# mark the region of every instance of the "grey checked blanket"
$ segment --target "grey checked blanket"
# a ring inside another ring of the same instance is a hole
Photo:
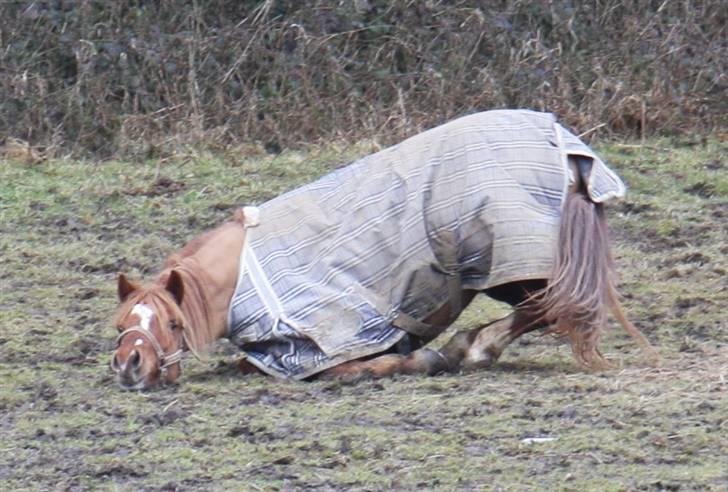
[[[582,155],[594,159],[588,190],[595,203],[625,194],[621,180],[581,141],[557,123],[553,115],[523,110],[500,110],[469,115],[415,136],[397,145],[361,159],[322,178],[261,205],[259,225],[248,229],[248,244],[243,248],[240,278],[230,306],[228,337],[246,353],[248,360],[266,373],[285,378],[304,378],[345,361],[381,352],[398,342],[405,333],[395,322],[401,314],[420,322],[448,301],[453,278],[461,288],[480,290],[519,280],[549,278],[562,204],[569,181],[567,155]]]

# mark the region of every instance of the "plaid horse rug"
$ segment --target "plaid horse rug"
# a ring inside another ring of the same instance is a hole
[[[241,348],[250,362],[271,376],[302,379],[343,362],[384,351],[405,336],[405,320],[420,322],[450,300],[454,288],[480,290],[516,281],[549,278],[558,234],[560,211],[570,179],[567,158],[570,154],[594,160],[587,189],[592,200],[599,203],[624,194],[624,184],[586,145],[556,122],[554,115],[524,110],[497,110],[466,116],[407,139],[399,144],[363,158],[314,182],[260,205],[258,226],[247,228],[247,239],[242,251],[238,285],[230,305],[227,337]]]

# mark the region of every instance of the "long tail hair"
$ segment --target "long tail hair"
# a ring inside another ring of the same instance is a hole
[[[589,200],[583,193],[570,191],[567,195],[562,213],[558,240],[552,273],[547,287],[533,296],[530,302],[541,320],[551,325],[551,333],[568,337],[575,357],[579,363],[594,369],[610,367],[598,349],[598,343],[610,309],[618,298],[616,287],[616,272],[609,245],[608,228],[603,205]]]

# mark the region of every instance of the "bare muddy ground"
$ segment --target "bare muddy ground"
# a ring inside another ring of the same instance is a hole
[[[491,371],[358,382],[284,382],[261,376],[239,376],[234,369],[236,349],[223,341],[212,349],[207,362],[186,359],[181,384],[150,392],[121,392],[114,384],[107,365],[115,341],[110,321],[115,305],[115,275],[122,270],[137,278],[152,275],[165,257],[189,238],[225,219],[236,205],[259,202],[322,173],[359,151],[315,151],[277,156],[194,155],[164,162],[102,163],[56,161],[32,165],[0,161],[0,485],[3,490],[433,490],[728,490],[728,326],[728,185],[725,144],[656,141],[644,146],[610,145],[599,149],[632,187],[627,200],[609,207],[626,306],[632,318],[664,355],[660,367],[645,366],[636,347],[616,328],[606,334],[603,348],[617,367],[599,374],[580,370],[561,341],[533,335],[516,342]],[[506,308],[483,299],[456,323],[461,329],[502,315]]]

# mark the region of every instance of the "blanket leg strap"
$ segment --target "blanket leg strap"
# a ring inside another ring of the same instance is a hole
[[[400,312],[396,316],[392,323],[396,327],[401,329],[424,340],[430,340],[442,331],[441,327],[435,326],[418,320],[404,313]]]
[[[450,309],[448,319],[445,325],[433,324],[418,320],[402,312],[398,312],[392,323],[394,326],[420,338],[425,343],[429,342],[443,332],[458,316],[463,309],[462,290],[462,285],[458,275],[448,275],[448,279],[447,283]]]

